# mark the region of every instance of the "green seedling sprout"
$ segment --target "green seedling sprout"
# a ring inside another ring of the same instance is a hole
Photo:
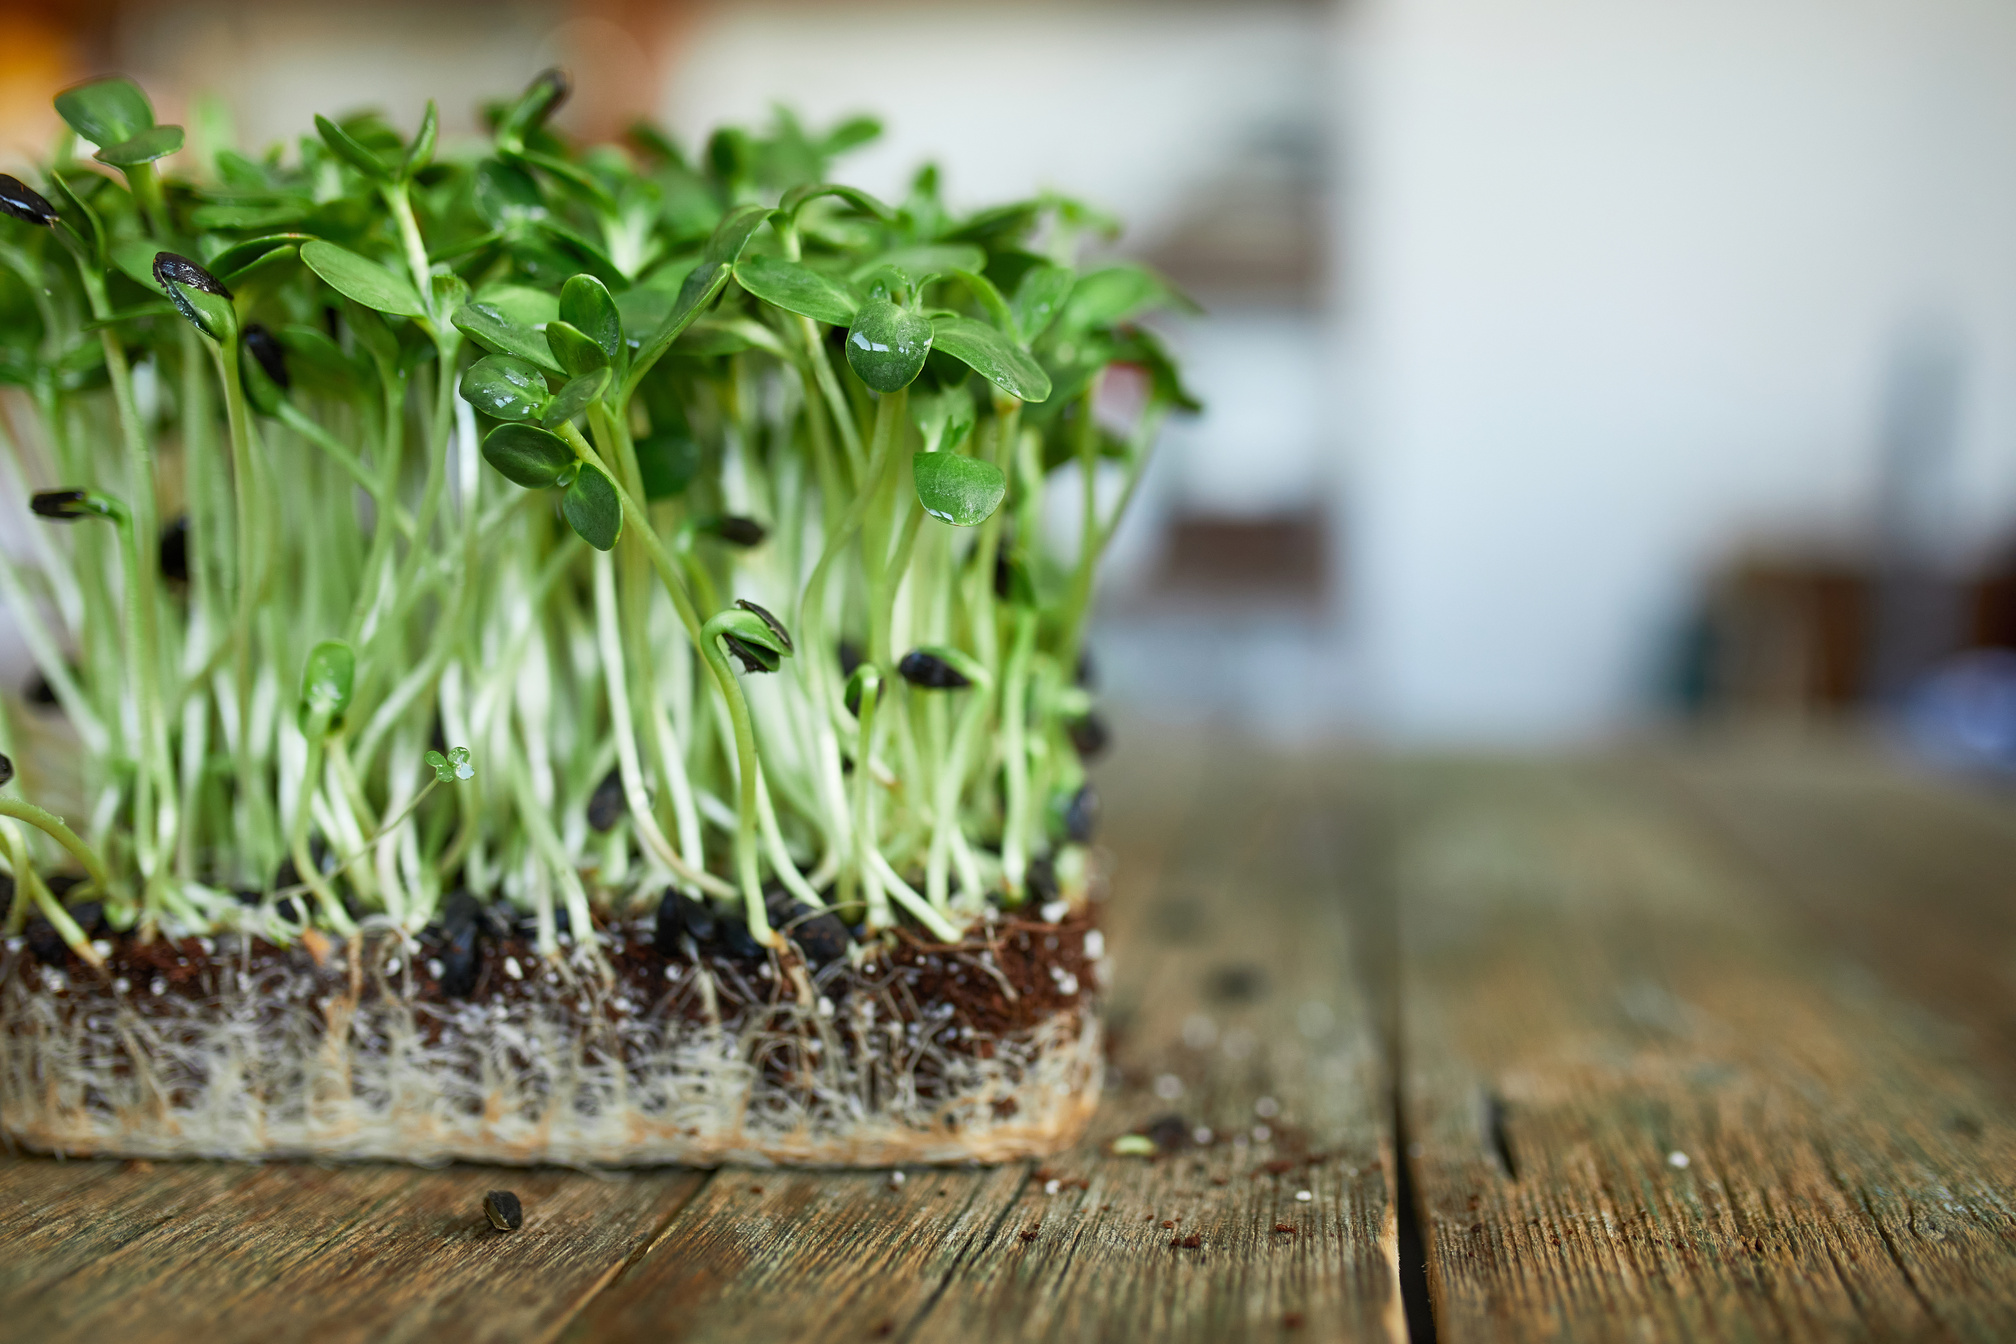
[[[532,917],[542,952],[562,953],[558,908],[591,959],[594,923],[650,909],[669,891],[710,904],[782,955],[790,944],[772,901],[836,911],[865,935],[958,940],[992,908],[1021,905],[1037,872],[1078,873],[1092,807],[1076,752],[1092,708],[1075,681],[1095,571],[1167,414],[1194,406],[1144,315],[1183,301],[1142,267],[1079,262],[1102,217],[1054,194],[960,216],[926,170],[899,206],[826,179],[831,157],[874,136],[875,124],[722,131],[695,157],[646,126],[623,148],[570,146],[547,125],[569,84],[551,71],[495,113],[486,143],[442,144],[432,103],[410,135],[372,114],[316,119],[315,134],[260,158],[225,149],[199,164],[129,79],[102,79],[61,93],[57,110],[96,159],[0,180],[0,377],[13,400],[6,485],[43,523],[23,557],[0,557],[0,584],[78,749],[35,755],[0,808],[0,854],[23,896],[88,960],[96,956],[39,873],[78,868],[115,928],[183,935],[246,926],[233,891],[258,892],[268,931],[422,930],[458,889]],[[1080,492],[1086,508],[1075,554],[1045,548],[1039,501],[1053,487]]]

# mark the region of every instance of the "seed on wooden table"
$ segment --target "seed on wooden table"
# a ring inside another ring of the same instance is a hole
[[[522,1207],[519,1199],[513,1192],[506,1190],[493,1190],[486,1194],[483,1204],[484,1213],[493,1227],[501,1231],[515,1231],[522,1225]]]

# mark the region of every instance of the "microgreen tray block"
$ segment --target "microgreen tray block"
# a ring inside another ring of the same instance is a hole
[[[1097,812],[1084,762],[1105,743],[1083,649],[1095,571],[1169,415],[1196,407],[1148,317],[1186,301],[1143,267],[1083,261],[1116,227],[1088,205],[1053,193],[970,213],[952,208],[927,167],[895,203],[828,180],[834,159],[879,132],[873,121],[722,129],[691,151],[642,124],[621,144],[575,145],[549,123],[569,89],[557,70],[485,111],[485,136],[443,140],[433,104],[410,135],[373,114],[325,118],[295,144],[198,158],[130,80],[100,79],[57,95],[70,134],[32,180],[0,179],[0,367],[6,499],[26,542],[0,558],[0,587],[40,671],[33,692],[0,703],[0,1128],[33,1148],[80,1153],[541,1161],[869,1163],[1008,1159],[1069,1144],[1088,1119],[1101,1080]],[[1068,542],[1051,545],[1043,501],[1059,490],[1083,505]]]

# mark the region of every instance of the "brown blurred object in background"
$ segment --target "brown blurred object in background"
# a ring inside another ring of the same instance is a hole
[[[66,3],[62,0],[5,0],[0,5],[0,160],[10,164],[28,161],[44,152],[61,125],[51,106],[51,93],[86,76],[92,63],[101,58],[102,39],[109,29],[112,5],[100,3]]]
[[[1691,694],[1683,684],[1679,698],[1689,709],[1717,716],[1798,718],[1849,714],[1883,698],[1874,671],[1880,633],[1874,620],[1877,569],[1866,557],[1762,550],[1741,555],[1707,582]],[[1961,613],[1951,647],[1935,651],[1935,659],[1976,649],[2016,649],[2016,545],[2011,545],[1968,572],[1929,579],[1941,589],[1933,599]]]

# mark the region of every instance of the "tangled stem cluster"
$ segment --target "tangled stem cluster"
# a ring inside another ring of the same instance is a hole
[[[155,169],[184,142],[128,80],[98,80],[56,99],[76,138],[33,186],[0,177],[0,381],[6,382],[7,497],[33,506],[25,554],[0,560],[0,584],[67,726],[58,732],[11,705],[5,732],[39,805],[0,797],[0,858],[17,879],[14,928],[35,908],[87,956],[90,947],[38,868],[86,867],[65,899],[100,901],[113,927],[191,933],[237,929],[285,943],[309,929],[423,928],[458,888],[535,917],[540,946],[671,888],[739,913],[758,942],[776,943],[771,902],[835,907],[874,930],[905,920],[950,940],[985,909],[1069,885],[1089,818],[1078,748],[1101,737],[1077,675],[1093,572],[1167,413],[1190,405],[1172,363],[1137,317],[1178,299],[1138,266],[1076,267],[1079,244],[1109,226],[1081,203],[1050,195],[961,216],[947,209],[928,168],[898,206],[825,180],[830,159],[876,133],[864,120],[814,134],[782,114],[768,133],[720,130],[693,159],[649,126],[620,146],[572,147],[547,127],[567,84],[554,72],[490,113],[487,140],[438,146],[433,105],[410,140],[374,115],[317,121],[318,134],[255,158],[223,148],[187,180]],[[1074,555],[1055,557],[1040,544],[1045,481],[1076,472],[1085,508]]]

